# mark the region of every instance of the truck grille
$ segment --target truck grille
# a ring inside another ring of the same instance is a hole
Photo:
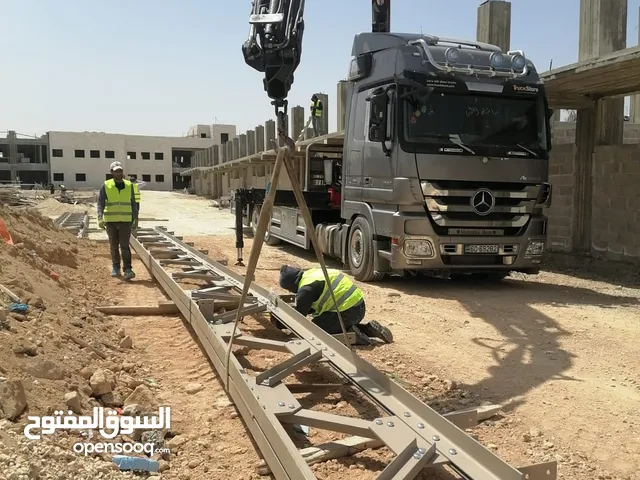
[[[421,184],[426,206],[437,233],[441,235],[518,235],[527,224],[533,211],[542,207],[542,203],[547,200],[548,192],[541,192],[542,184],[532,185],[517,183],[487,183],[456,181],[423,181]],[[538,197],[543,197],[539,204]]]

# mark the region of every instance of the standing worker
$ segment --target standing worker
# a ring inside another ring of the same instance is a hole
[[[323,134],[322,130],[322,126],[323,106],[322,101],[318,98],[316,94],[313,94],[311,98],[312,101],[311,108],[312,127],[314,132],[314,136],[318,137]]]
[[[312,322],[328,333],[334,335],[342,333],[342,329],[331,294],[328,289],[322,269],[314,268],[303,271],[295,267],[283,265],[280,270],[280,276],[279,283],[282,288],[296,294],[296,304],[295,309],[304,316],[312,313]],[[346,330],[355,332],[358,343],[371,345],[369,337],[377,337],[389,344],[394,340],[390,330],[374,320],[366,324],[361,323],[364,318],[366,310],[363,293],[350,279],[338,270],[328,268],[327,272],[333,289],[336,302]]]
[[[105,181],[99,192],[97,212],[99,229],[106,229],[109,239],[113,269],[112,277],[120,276],[121,269],[120,265],[121,257],[124,269],[124,279],[129,280],[136,276],[132,269],[132,257],[129,243],[132,230],[136,230],[138,222],[138,205],[131,182],[125,179],[122,164],[116,161],[110,164],[110,171],[113,178]]]

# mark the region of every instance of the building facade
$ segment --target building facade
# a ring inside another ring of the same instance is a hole
[[[50,181],[55,185],[63,184],[70,189],[98,189],[105,180],[110,177],[109,166],[113,161],[120,161],[123,165],[126,175],[134,175],[137,179],[146,182],[145,188],[151,190],[167,190],[180,189],[188,186],[189,179],[181,176],[182,171],[191,167],[194,154],[219,143],[224,134],[235,133],[235,126],[193,126],[189,131],[197,134],[184,137],[170,137],[115,134],[100,132],[70,132],[54,131],[48,132],[48,157],[50,161]],[[203,137],[200,133],[208,134]],[[225,127],[217,129],[211,127]]]
[[[21,135],[13,131],[0,133],[0,183],[8,183],[19,182],[23,184],[32,184],[36,183],[45,184],[49,183],[49,161],[48,138],[46,134],[40,137]]]

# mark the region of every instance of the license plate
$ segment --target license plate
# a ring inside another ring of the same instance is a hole
[[[498,254],[498,245],[465,245],[464,249],[465,253],[476,254]]]
[[[504,236],[504,230],[500,229],[483,229],[461,228],[448,228],[448,235],[467,235],[480,236],[484,235],[491,236]]]

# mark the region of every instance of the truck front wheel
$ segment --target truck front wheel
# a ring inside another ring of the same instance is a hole
[[[373,248],[373,243],[370,225],[364,217],[357,217],[351,226],[348,245],[348,260],[350,269],[355,279],[365,282],[382,280],[384,273],[374,272],[374,256],[376,253]]]
[[[254,239],[255,238],[261,210],[261,206],[254,205],[252,214],[251,225]],[[267,226],[267,230],[265,233],[264,241],[267,245],[272,246],[278,245],[282,242],[279,239],[272,237],[269,231],[269,226]]]

